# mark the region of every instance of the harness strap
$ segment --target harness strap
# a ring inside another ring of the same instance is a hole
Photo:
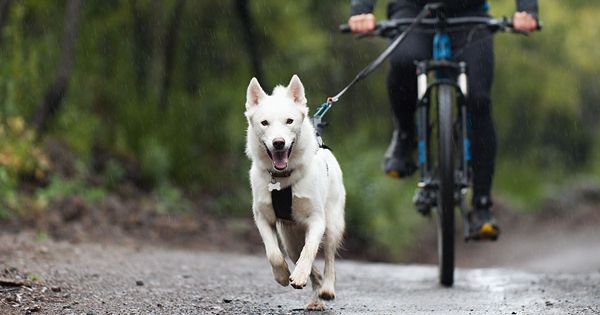
[[[272,203],[275,213],[275,214],[278,219],[285,220],[293,222],[292,211],[292,187],[290,186],[282,190],[275,190],[271,191]]]

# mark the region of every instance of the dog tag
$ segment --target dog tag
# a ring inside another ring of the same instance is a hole
[[[276,182],[274,183],[268,183],[268,188],[269,192],[274,191],[272,190],[277,190],[277,191],[281,190],[281,187],[280,182]]]

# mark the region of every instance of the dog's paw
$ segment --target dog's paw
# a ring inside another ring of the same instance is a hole
[[[311,302],[305,305],[304,309],[307,311],[324,311],[325,309],[325,305],[323,302],[319,301],[311,301]]]
[[[290,272],[288,268],[287,263],[284,262],[282,265],[272,267],[273,274],[276,281],[278,283],[283,286],[288,286],[290,277]]]
[[[319,291],[318,295],[321,299],[329,301],[335,299],[335,291],[331,288],[332,289],[325,288],[321,288]]]
[[[301,289],[305,287],[307,283],[309,275],[309,272],[303,271],[305,270],[297,267],[296,267],[293,272],[289,279],[291,286],[295,288],[296,289]]]

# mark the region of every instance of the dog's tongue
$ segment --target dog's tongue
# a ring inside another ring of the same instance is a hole
[[[288,163],[288,151],[286,150],[284,151],[277,151],[272,153],[274,167],[278,170],[283,170],[287,167]]]

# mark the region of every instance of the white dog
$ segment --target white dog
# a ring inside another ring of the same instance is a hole
[[[323,300],[332,300],[335,296],[334,284],[335,280],[334,258],[341,243],[345,226],[344,217],[345,193],[340,166],[333,155],[328,149],[320,147],[313,127],[308,116],[308,109],[303,85],[295,74],[287,87],[277,86],[271,96],[265,93],[255,77],[251,81],[247,90],[246,113],[248,124],[246,153],[252,161],[250,176],[253,199],[253,211],[255,222],[264,243],[268,260],[271,265],[275,280],[284,287],[290,284],[297,289],[303,288],[310,277],[315,295],[304,308],[311,310],[324,310]],[[313,263],[322,241],[325,266],[323,278]],[[283,249],[296,265],[290,276]]]

